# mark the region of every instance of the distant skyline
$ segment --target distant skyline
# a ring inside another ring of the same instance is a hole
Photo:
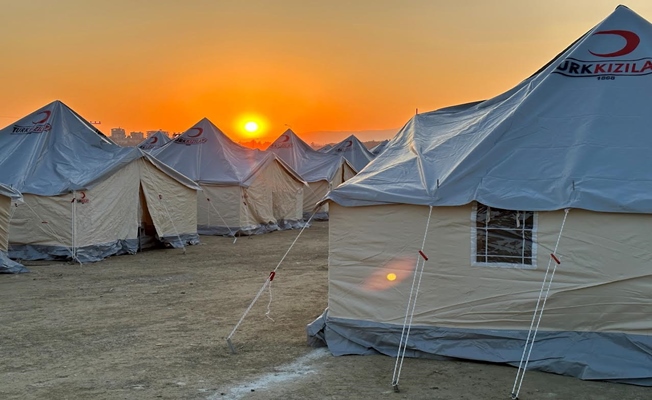
[[[496,96],[521,82],[613,11],[619,2],[599,0],[556,1],[474,0],[455,2],[431,0],[368,0],[320,2],[300,0],[250,1],[168,0],[153,1],[35,0],[27,1],[4,1],[0,25],[0,47],[4,58],[0,66],[0,121],[2,127],[58,98],[90,121],[102,121],[97,127],[106,134],[118,126],[129,132],[160,129],[171,132],[183,132],[205,116],[237,142],[250,140],[273,141],[289,126],[307,142],[325,143],[338,142],[353,133],[364,141],[391,138],[415,113]],[[638,0],[623,3],[646,19],[652,19],[652,1]],[[252,134],[245,131],[244,124],[253,119],[261,128]]]

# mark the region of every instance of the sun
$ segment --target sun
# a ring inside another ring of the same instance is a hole
[[[259,128],[258,123],[254,121],[249,121],[245,123],[244,128],[247,132],[251,133],[255,133]]]
[[[237,136],[240,140],[249,142],[254,141],[259,141],[266,135],[269,128],[269,123],[268,119],[259,113],[249,112],[246,113],[242,113],[233,120],[232,128],[237,132]]]

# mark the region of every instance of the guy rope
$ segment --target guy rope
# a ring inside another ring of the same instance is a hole
[[[569,211],[569,209],[564,209],[565,212],[559,233],[553,252],[550,254],[550,258],[542,284],[533,315],[518,369],[511,394],[511,400],[517,400],[520,392],[525,374],[530,358],[531,354],[549,293],[554,277],[555,272],[557,268],[561,263],[559,256],[557,255],[557,251]]]
[[[270,304],[268,304],[266,316],[271,319],[270,315],[271,293],[271,283],[275,276],[277,271],[305,229],[308,227],[316,212],[317,208],[315,209],[310,217],[298,234],[275,268],[267,277],[264,283],[240,319],[226,339],[226,341],[232,353],[235,354],[236,352],[231,340],[237,330],[251,309],[267,287],[270,287]]]
[[[392,380],[392,386],[395,392],[399,392],[399,381],[408,342],[411,327],[416,307],[417,298],[426,261],[429,259],[424,252],[425,245],[432,213],[432,206],[430,206],[426,226],[422,243],[417,258],[413,280],[410,292],[400,339]]]

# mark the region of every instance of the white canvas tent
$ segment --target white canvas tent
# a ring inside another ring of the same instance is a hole
[[[649,271],[652,264],[652,182],[649,175],[652,168],[652,114],[647,100],[652,92],[652,25],[622,5],[538,72],[508,92],[489,100],[416,115],[365,170],[330,193],[329,303],[326,314],[308,327],[311,338],[324,340],[333,354],[397,354],[408,301],[420,248],[429,260],[425,263],[407,349],[407,356],[460,358],[518,365],[547,266],[554,262],[551,256],[559,239],[556,255],[560,259],[528,366],[535,369],[593,379],[652,385],[652,276]]]
[[[198,241],[195,210],[197,186],[193,182],[162,164],[137,148],[123,148],[113,143],[90,124],[60,101],[55,101],[0,130],[0,181],[22,192],[25,201],[13,210],[9,234],[9,256],[20,259],[75,259],[81,262],[97,261],[111,255],[137,252],[142,241],[147,235],[175,248]]]
[[[384,140],[370,150],[370,151],[374,156],[378,156],[387,146],[389,142],[389,140]]]
[[[148,152],[163,146],[171,140],[167,135],[160,131],[157,131],[156,133],[142,141],[138,146],[141,150],[148,151]]]
[[[332,150],[333,146],[332,144],[327,144],[321,147],[322,148],[317,149],[318,152],[327,153],[331,148]]]
[[[291,130],[288,129],[268,147],[267,151],[273,152],[298,173],[308,184],[308,188],[304,191],[303,212],[306,219],[314,212],[314,219],[326,219],[328,215],[328,204],[323,205],[316,210],[316,204],[333,188],[355,175],[356,171],[345,158],[340,155],[322,153],[314,150]]]
[[[356,171],[360,171],[375,157],[355,135],[351,135],[328,150],[327,153],[332,154],[339,154],[349,161]]]
[[[165,146],[153,152],[158,159],[187,176],[199,184],[203,190],[198,206],[198,229],[201,234],[252,234],[303,226],[302,217],[303,189],[305,183],[296,173],[274,154],[244,147],[235,143],[205,117],[191,128]]]
[[[0,274],[11,273],[16,273],[29,272],[22,265],[10,259],[7,254],[8,250],[9,236],[9,223],[13,210],[12,203],[22,202],[22,197],[19,192],[6,185],[0,184]]]

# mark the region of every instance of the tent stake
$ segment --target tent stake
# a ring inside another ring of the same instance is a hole
[[[236,354],[237,353],[234,346],[233,345],[230,338],[227,338],[226,340],[232,354]]]

